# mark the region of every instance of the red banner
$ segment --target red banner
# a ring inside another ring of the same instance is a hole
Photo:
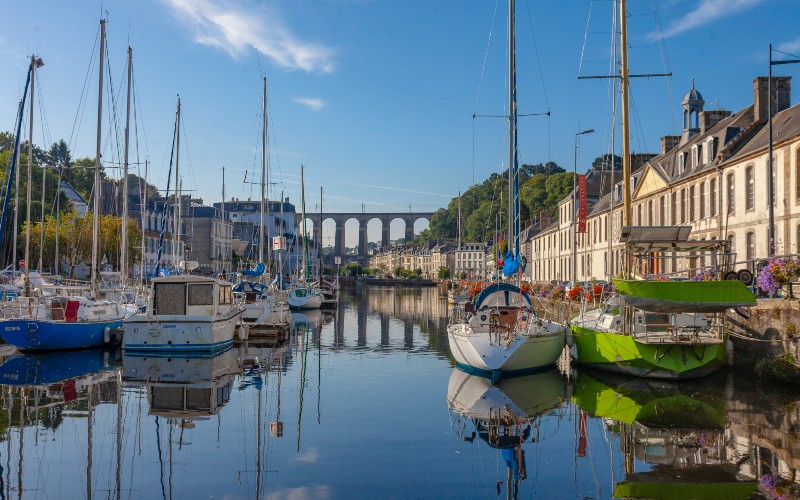
[[[578,227],[577,232],[582,233],[586,233],[587,204],[586,189],[586,174],[582,174],[577,176],[578,184]]]

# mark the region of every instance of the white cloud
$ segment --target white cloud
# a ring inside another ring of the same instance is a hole
[[[306,71],[328,73],[334,70],[333,49],[324,45],[300,40],[289,28],[275,9],[267,6],[260,6],[256,9],[249,8],[240,0],[165,0],[173,9],[175,17],[191,26],[195,32],[195,41],[201,44],[217,48],[228,53],[231,57],[239,57],[252,47],[281,67]]]
[[[273,500],[295,500],[318,499],[328,499],[333,497],[330,486],[320,485],[319,486],[290,488],[283,488],[277,491],[271,492],[265,496],[266,499]]]
[[[316,98],[293,98],[292,100],[297,103],[301,104],[309,108],[314,111],[319,111],[328,105],[322,99]]]
[[[777,46],[776,49],[785,52],[797,54],[800,50],[800,37],[799,37],[791,41],[785,42]]]
[[[765,1],[766,0],[700,0],[696,8],[686,14],[681,18],[671,23],[663,33],[663,38],[668,38],[705,25],[716,21],[725,17],[731,16]],[[651,38],[657,38],[657,35],[652,35]]]
[[[299,453],[291,460],[296,462],[315,463],[319,460],[319,450],[315,447],[309,447],[305,453]]]

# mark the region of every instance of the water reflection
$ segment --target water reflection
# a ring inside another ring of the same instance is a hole
[[[343,291],[339,311],[299,314],[285,343],[247,342],[212,358],[163,358],[124,356],[100,350],[30,355],[15,353],[0,361],[0,500],[13,497],[138,498],[232,497],[414,497],[491,498],[499,494],[518,498],[709,497],[741,498],[760,487],[773,495],[795,492],[800,484],[800,394],[778,392],[753,380],[753,376],[727,373],[695,383],[668,384],[580,371],[567,377],[555,371],[504,380],[497,384],[453,369],[446,342],[447,305],[435,289],[364,288]]]
[[[541,439],[540,427],[542,417],[553,412],[562,406],[568,398],[568,384],[560,372],[554,369],[548,372],[501,380],[496,386],[487,378],[468,374],[454,367],[448,385],[447,400],[450,410],[455,413],[454,426],[459,437],[468,442],[473,443],[478,438],[492,448],[499,449],[506,468],[506,481],[496,481],[497,495],[505,488],[508,498],[518,498],[520,482],[527,479],[525,443]],[[467,422],[472,422],[473,430],[469,429]]]
[[[745,498],[756,490],[757,484],[739,477],[736,463],[729,460],[725,445],[725,411],[726,403],[725,380],[721,377],[677,383],[631,378],[607,374],[581,371],[577,374],[573,400],[580,409],[578,457],[587,457],[588,428],[586,419],[590,416],[602,419],[607,430],[617,435],[624,466],[624,478],[613,485],[614,496],[632,498]]]

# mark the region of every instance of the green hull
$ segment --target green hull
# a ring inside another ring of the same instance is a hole
[[[687,379],[703,377],[720,369],[725,363],[725,342],[714,344],[648,344],[635,341],[632,336],[580,327],[572,325],[574,344],[572,348],[572,355],[576,362],[582,365],[606,371],[641,377],[664,379]]]
[[[623,301],[637,308],[648,311],[659,312],[706,313],[721,312],[734,307],[748,307],[757,305],[756,298],[743,282],[736,280],[714,281],[656,281],[612,279],[616,289]]]
[[[688,382],[677,384],[661,381],[649,381],[600,372],[589,374],[585,371],[579,371],[576,376],[573,394],[573,400],[576,405],[593,416],[605,418],[626,424],[638,423],[652,429],[678,429],[723,430],[725,426],[725,394],[720,384],[709,383],[705,381],[696,383]]]
[[[647,473],[639,473],[628,476],[626,480],[616,485],[613,491],[614,498],[630,498],[663,499],[667,500],[680,499],[743,499],[749,498],[758,490],[758,483],[754,481],[737,481],[734,473],[727,480],[715,481],[693,482],[686,481],[670,483],[648,477]]]

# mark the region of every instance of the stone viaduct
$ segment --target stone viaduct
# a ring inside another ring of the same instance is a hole
[[[357,254],[359,261],[365,261],[368,251],[367,226],[368,222],[376,218],[382,223],[382,234],[380,245],[386,249],[390,244],[390,225],[393,220],[400,219],[405,223],[405,239],[410,240],[414,238],[414,225],[418,219],[430,220],[434,212],[416,212],[370,213],[355,212],[351,213],[324,213],[320,214],[306,213],[306,219],[311,220],[313,225],[312,239],[320,242],[322,223],[330,219],[335,225],[334,256],[344,256],[345,244],[345,223],[351,219],[357,220],[359,227],[358,250]],[[301,229],[302,219],[301,214],[297,214],[297,227]]]

